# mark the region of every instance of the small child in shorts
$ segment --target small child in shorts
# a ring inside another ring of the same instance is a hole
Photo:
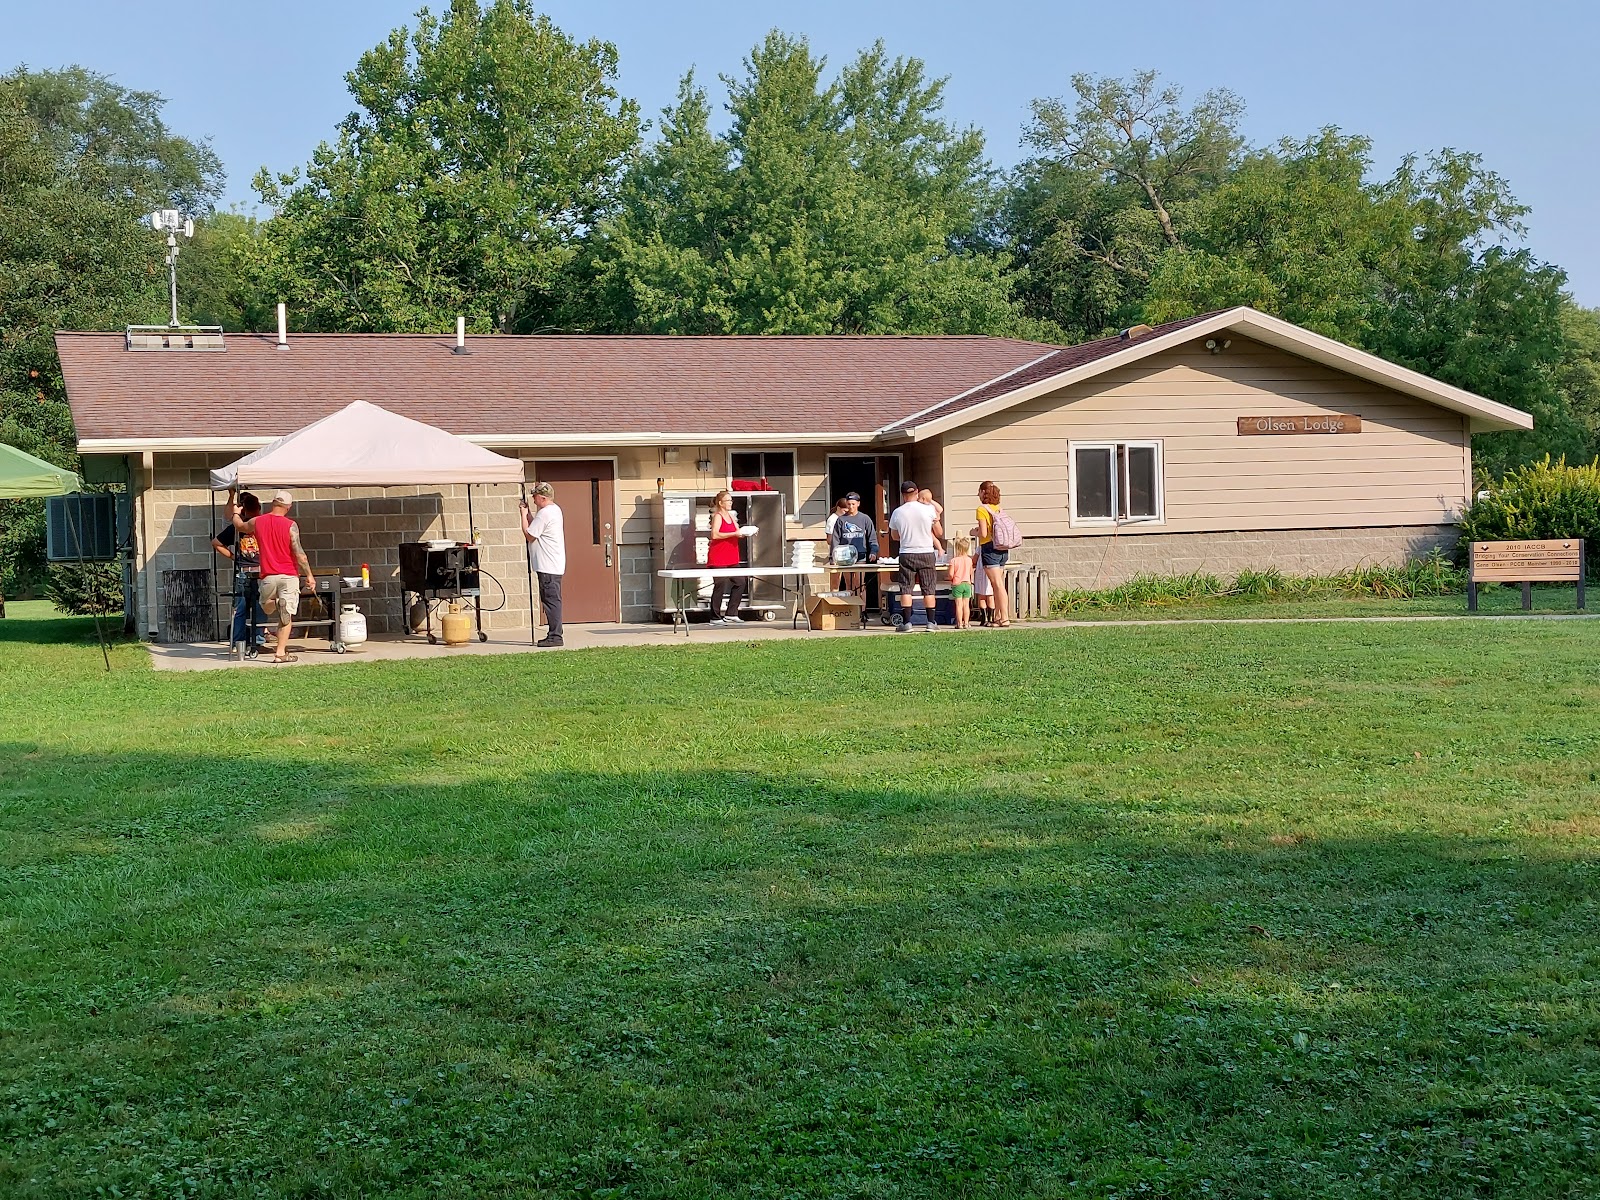
[[[971,537],[957,534],[951,541],[951,556],[948,569],[954,613],[954,624],[957,629],[970,629],[970,606],[974,591],[973,583],[975,567]]]
[[[994,599],[986,570],[978,569],[975,575],[975,592],[980,626],[989,626],[993,625],[994,609]],[[981,530],[974,526],[971,531],[971,537],[975,539]]]

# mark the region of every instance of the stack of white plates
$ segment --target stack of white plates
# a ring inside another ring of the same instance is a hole
[[[795,569],[808,570],[814,566],[815,561],[816,543],[811,541],[797,541],[791,544],[791,564]]]

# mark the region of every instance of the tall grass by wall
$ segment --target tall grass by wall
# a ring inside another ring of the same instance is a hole
[[[1243,570],[1230,580],[1206,573],[1137,576],[1116,587],[1100,590],[1061,589],[1052,593],[1051,610],[1055,616],[1096,609],[1169,606],[1232,598],[1291,599],[1340,596],[1398,599],[1439,596],[1465,592],[1466,572],[1437,550],[1425,557],[1399,565],[1358,566],[1325,576],[1290,576],[1275,568]]]

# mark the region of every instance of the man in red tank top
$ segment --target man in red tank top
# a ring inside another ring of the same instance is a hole
[[[286,516],[294,501],[290,492],[280,489],[274,494],[271,509],[249,521],[243,520],[236,505],[230,504],[229,516],[240,533],[254,534],[258,541],[260,558],[260,603],[264,611],[278,620],[274,663],[294,662],[296,658],[286,653],[294,616],[298,610],[301,576],[308,591],[315,592],[315,579],[301,543],[297,524]]]

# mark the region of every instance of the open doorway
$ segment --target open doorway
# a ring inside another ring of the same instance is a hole
[[[901,477],[901,455],[894,454],[873,456],[827,455],[828,507],[831,512],[833,503],[848,492],[855,491],[861,496],[861,510],[871,515],[876,523],[881,541],[887,534],[889,516],[898,500],[898,489]]]
[[[881,555],[892,555],[894,550],[888,543],[888,519],[898,499],[898,490],[902,475],[902,463],[900,454],[878,455],[827,455],[827,487],[829,512],[837,500],[853,490],[861,496],[861,511],[873,517],[877,529]],[[874,610],[879,604],[878,576],[869,574],[866,578],[866,607]]]

